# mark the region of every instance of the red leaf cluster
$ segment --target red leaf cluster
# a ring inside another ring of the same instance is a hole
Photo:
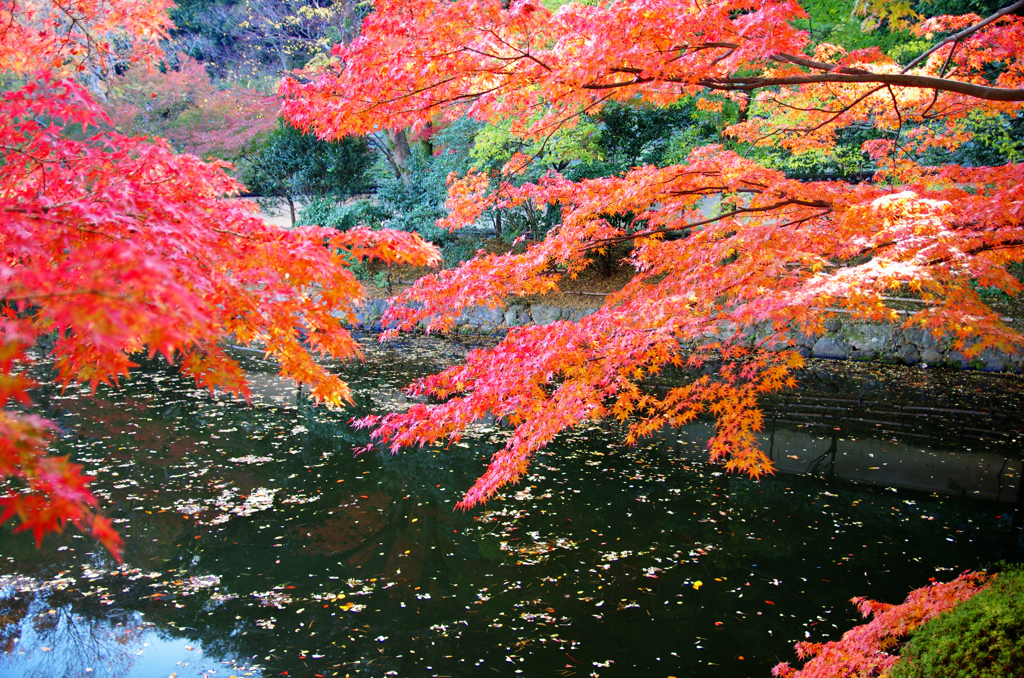
[[[491,415],[515,427],[506,447],[461,502],[468,507],[523,475],[529,455],[563,429],[593,418],[615,417],[628,422],[630,440],[708,414],[718,422],[709,450],[729,468],[757,476],[772,469],[754,440],[761,423],[758,396],[792,383],[788,373],[802,361],[791,349],[794,333],[819,334],[836,314],[947,333],[970,359],[987,347],[1014,351],[1023,341],[976,293],[977,284],[1019,294],[1021,286],[1005,267],[1024,258],[1024,164],[967,168],[919,162],[928,150],[955,148],[971,140],[963,122],[972,116],[1018,115],[1022,100],[1022,18],[1003,12],[987,20],[934,21],[919,30],[958,29],[957,44],[940,43],[903,68],[874,49],[849,53],[833,45],[813,45],[791,22],[804,12],[793,0],[629,1],[562,5],[553,13],[531,2],[379,0],[355,42],[335,49],[333,63],[283,83],[285,118],[326,138],[404,127],[421,129],[461,115],[505,125],[517,136],[540,141],[611,100],[632,105],[662,105],[710,93],[734,98],[749,115],[728,132],[754,145],[775,144],[796,153],[832,148],[838,128],[869,124],[890,137],[866,145],[880,167],[874,183],[797,182],[715,145],[698,149],[682,165],[634,168],[623,176],[572,182],[554,174],[520,187],[511,177],[529,157],[493,177],[475,172],[450,180],[449,216],[439,224],[452,229],[476,221],[483,211],[525,204],[558,206],[562,223],[520,254],[481,255],[459,268],[425,279],[401,297],[388,315],[406,329],[424,321],[432,331],[444,331],[465,307],[499,307],[511,296],[543,294],[590,265],[590,255],[629,242],[634,279],[596,313],[581,320],[513,330],[495,349],[472,352],[464,364],[413,384],[412,392],[434,398],[403,413],[363,420],[391,448],[457,437],[471,423]],[[705,366],[710,360],[718,369],[658,397],[641,388],[643,379],[673,365]],[[902,291],[921,297],[921,310],[901,319],[885,298]]]
[[[31,348],[45,335],[52,341],[57,382],[115,383],[130,371],[133,353],[161,354],[202,386],[248,396],[245,374],[220,345],[225,338],[261,347],[280,364],[282,375],[311,385],[313,398],[336,406],[350,397],[346,384],[318,364],[315,353],[343,357],[359,354],[356,342],[341,326],[361,297],[361,289],[345,262],[364,256],[423,266],[437,261],[437,250],[414,235],[357,231],[344,234],[314,227],[286,232],[263,223],[249,203],[232,198],[241,187],[224,172],[225,166],[174,153],[165,141],[105,132],[110,123],[85,87],[63,77],[79,59],[103,61],[110,55],[96,40],[126,31],[147,46],[165,20],[162,4],[82,1],[72,7],[28,2],[0,7],[0,69],[25,79],[25,85],[0,95],[0,358],[0,452],[0,476],[8,480],[0,522],[16,516],[37,540],[70,522],[99,539],[119,558],[120,540],[108,521],[94,512],[97,504],[79,465],[44,453],[53,425],[23,412],[32,382],[25,376],[36,354]],[[28,26],[34,26],[37,54],[19,57]],[[61,23],[60,13],[83,17],[81,22]]]
[[[270,132],[276,124],[277,98],[238,85],[225,89],[215,86],[202,63],[184,54],[176,54],[173,65],[163,71],[140,64],[109,81],[105,107],[115,128],[127,135],[155,136],[167,139],[177,151],[207,158],[214,157],[234,162],[262,136]]]
[[[881,603],[864,598],[855,598],[851,601],[859,608],[864,617],[874,617],[871,621],[846,632],[839,641],[831,641],[823,644],[801,642],[795,646],[800,659],[809,659],[799,671],[784,662],[773,668],[772,675],[782,678],[860,678],[866,676],[884,676],[899,659],[898,647],[910,633],[935,616],[952,608],[977,594],[988,584],[989,578],[983,573],[967,572],[951,582],[935,583],[912,591],[904,602],[898,605]]]

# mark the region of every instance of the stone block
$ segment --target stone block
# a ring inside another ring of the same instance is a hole
[[[811,335],[800,332],[794,332],[793,337],[796,346],[809,348],[813,347],[819,338],[818,335]]]
[[[566,308],[562,310],[562,319],[568,320],[574,322],[578,322],[584,318],[597,312],[600,309],[592,308],[578,308],[570,309]]]
[[[857,323],[846,326],[846,337],[852,349],[862,351],[879,352],[893,345],[894,331],[892,326],[863,323]]]
[[[519,324],[519,316],[526,308],[520,304],[515,304],[506,308],[506,309],[503,315],[504,324],[511,327]]]
[[[789,341],[784,339],[767,339],[769,340],[760,339],[757,340],[758,344],[767,350],[774,352],[778,352],[789,349],[794,347],[794,345],[789,343]],[[804,350],[809,350],[805,347],[798,347]]]
[[[926,348],[920,351],[920,361],[929,365],[937,365],[943,363],[943,355],[933,348]]]
[[[842,338],[835,336],[825,336],[817,340],[812,347],[812,354],[815,358],[836,359],[845,359],[850,357],[851,351],[849,344]]]
[[[905,364],[910,365],[914,365],[921,361],[921,356],[918,350],[914,345],[908,343],[899,348],[896,354],[899,359]]]
[[[535,304],[530,309],[530,316],[534,323],[540,325],[546,325],[551,324],[559,320],[562,314],[562,308],[544,304]]]
[[[965,369],[970,366],[970,361],[963,352],[953,349],[946,352],[944,356],[944,364],[950,367]]]
[[[1001,372],[1006,371],[1009,364],[1009,357],[1006,353],[990,348],[985,348],[980,355],[980,359],[984,364],[983,370],[989,372]]]
[[[945,338],[937,336],[919,327],[911,327],[903,330],[904,341],[913,344],[920,349],[934,349],[940,352],[944,351],[948,346],[948,342]]]
[[[504,321],[504,311],[498,308],[483,306],[476,306],[469,310],[469,316],[468,323],[476,325],[497,325]]]

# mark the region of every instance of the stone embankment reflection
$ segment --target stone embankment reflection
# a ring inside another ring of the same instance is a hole
[[[1022,369],[1022,355],[985,348],[977,357],[967,357],[967,347],[957,348],[950,337],[933,334],[919,328],[903,329],[895,325],[835,320],[828,321],[825,334],[811,336],[794,331],[791,338],[795,347],[806,357],[861,361],[879,361],[892,364],[942,366],[983,371],[1020,373]],[[502,310],[483,306],[466,309],[455,321],[452,333],[461,336],[502,336],[512,327],[536,324],[546,325],[559,321],[576,322],[598,310],[593,308],[566,308],[544,304],[513,304]],[[376,332],[383,329],[381,318],[389,303],[388,299],[373,299],[366,302],[356,313],[358,328]],[[715,341],[732,335],[734,328],[725,326],[719,334],[708,336],[708,341]],[[752,341],[759,339],[756,327],[749,335]]]

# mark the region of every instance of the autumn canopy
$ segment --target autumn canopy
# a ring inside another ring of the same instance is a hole
[[[416,236],[355,230],[345,233],[314,228],[287,232],[266,226],[247,202],[225,199],[241,189],[221,165],[203,163],[195,156],[175,154],[165,141],[127,137],[114,132],[83,82],[104,77],[118,62],[151,58],[166,21],[164,4],[131,1],[79,2],[71,6],[20,0],[0,4],[0,70],[25,84],[5,92],[0,100],[0,235],[4,257],[0,270],[0,400],[7,406],[0,414],[0,476],[15,480],[0,499],[3,521],[15,515],[37,539],[71,521],[118,553],[121,539],[95,510],[96,503],[77,464],[45,454],[46,441],[57,431],[51,422],[22,412],[35,379],[51,375],[32,371],[39,339],[52,346],[56,382],[110,383],[129,373],[134,353],[162,354],[203,386],[248,395],[244,373],[219,345],[225,337],[261,345],[279,361],[283,375],[311,385],[314,398],[337,405],[349,397],[346,385],[315,362],[313,352],[345,357],[358,353],[354,340],[339,326],[362,292],[344,262],[366,257],[425,264],[435,260],[436,251]],[[132,45],[118,52],[113,45]]]
[[[421,321],[440,331],[467,305],[500,305],[507,296],[545,293],[591,264],[591,253],[628,241],[633,280],[583,321],[515,329],[494,349],[472,352],[466,363],[416,383],[414,391],[437,399],[399,414],[363,421],[394,449],[457,435],[470,423],[489,414],[516,426],[506,446],[461,503],[469,507],[523,474],[530,454],[562,430],[586,420],[612,416],[629,423],[630,439],[710,413],[718,424],[709,450],[729,468],[757,476],[772,469],[754,437],[761,424],[757,396],[790,384],[789,372],[803,361],[791,348],[793,332],[820,333],[838,310],[861,320],[893,322],[951,334],[968,356],[990,347],[1013,350],[1022,340],[978,297],[977,287],[994,287],[1016,295],[1021,285],[1004,267],[1024,258],[1024,164],[972,168],[934,160],[972,141],[969,119],[1018,115],[1024,100],[1021,1],[988,18],[940,16],[920,22],[905,14],[882,14],[885,21],[904,23],[930,46],[902,65],[875,49],[846,52],[835,45],[813,44],[794,22],[806,16],[798,3],[785,0],[647,0],[561,5],[555,12],[533,2],[489,0],[379,0],[355,42],[335,48],[332,64],[284,82],[285,118],[326,138],[404,127],[415,133],[467,116],[491,123],[509,123],[512,134],[541,143],[612,101],[635,106],[665,106],[689,97],[710,111],[732,100],[744,113],[725,133],[751,147],[775,145],[795,154],[831,149],[841,129],[869,125],[877,134],[862,147],[878,168],[871,183],[798,182],[719,146],[698,147],[682,165],[637,167],[622,176],[570,182],[554,172],[525,185],[514,178],[534,158],[516,155],[496,177],[477,173],[450,179],[447,226],[454,230],[476,221],[484,210],[532,203],[558,205],[562,222],[519,255],[479,256],[457,270],[423,280],[396,303],[390,317],[408,329]],[[643,378],[671,365],[701,366],[711,360],[719,369],[658,395],[640,388]],[[928,302],[908,318],[896,315],[884,299],[899,291]]]
[[[875,49],[852,51],[813,42],[796,22],[806,16],[797,2],[776,0],[629,0],[548,8],[527,0],[379,0],[355,42],[335,47],[331,60],[282,82],[283,117],[327,140],[394,129],[420,135],[467,115],[541,144],[607,105],[666,106],[688,99],[709,112],[729,103],[743,113],[725,133],[748,148],[775,146],[795,154],[831,149],[842,129],[865,125],[876,132],[862,147],[878,168],[871,182],[797,181],[719,145],[697,148],[681,165],[637,167],[622,175],[573,182],[554,172],[533,183],[516,180],[535,157],[517,154],[496,175],[479,170],[451,180],[447,228],[474,223],[484,211],[525,204],[558,206],[561,222],[545,236],[506,256],[481,255],[461,267],[423,280],[394,304],[389,317],[404,328],[444,329],[464,307],[550,291],[591,264],[594,254],[627,244],[632,281],[584,320],[515,329],[493,349],[473,351],[464,364],[416,383],[413,392],[434,398],[405,412],[362,421],[392,449],[456,436],[474,421],[492,415],[515,427],[506,445],[461,503],[472,506],[523,474],[531,454],[568,426],[608,416],[628,422],[630,439],[711,414],[718,424],[709,450],[730,469],[760,476],[772,466],[757,446],[759,395],[785,387],[803,358],[790,345],[794,332],[818,334],[836,313],[950,333],[969,356],[989,347],[1015,350],[1023,340],[976,293],[979,287],[1021,291],[1006,265],[1024,260],[1024,164],[971,168],[949,162],[947,153],[970,143],[978,118],[1016,117],[1024,103],[1021,1],[992,16],[916,18],[867,3],[883,20],[906,24],[929,47],[900,64]],[[0,100],[0,236],[3,246],[0,364],[0,473],[21,485],[3,497],[3,520],[15,514],[38,537],[72,520],[116,550],[118,538],[100,516],[76,465],[43,454],[52,425],[23,413],[37,341],[51,339],[58,381],[110,382],[128,373],[133,353],[161,354],[208,387],[246,394],[244,375],[217,343],[227,336],[265,346],[287,376],[312,384],[314,396],[333,404],[346,399],[346,386],[318,366],[310,352],[351,356],[357,347],[337,321],[348,316],[361,291],[345,264],[353,255],[416,264],[435,262],[437,251],[409,233],[312,229],[284,232],[267,227],[241,202],[224,199],[241,188],[217,165],[173,153],[165,143],[113,133],[86,86],[104,80],[118,63],[151,59],[167,25],[162,2],[82,0],[69,7],[41,0],[1,0],[0,71],[21,83]],[[643,379],[667,366],[715,366],[662,394],[643,389]],[[927,301],[911,316],[898,316],[886,302],[895,291]]]

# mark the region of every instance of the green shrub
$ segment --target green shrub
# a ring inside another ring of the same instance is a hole
[[[890,678],[1006,678],[1024,676],[1024,566],[1017,565],[998,575],[988,588],[949,611],[932,619],[913,633],[909,642],[903,647],[900,660],[889,674]]]
[[[339,204],[334,198],[325,198],[310,202],[302,211],[297,221],[297,225],[317,225],[344,231],[360,226],[372,228],[377,228],[388,216],[370,200],[362,199]]]
[[[464,262],[473,258],[482,247],[482,242],[476,239],[464,238],[454,238],[445,242],[441,248],[444,266],[446,268],[455,268]]]

